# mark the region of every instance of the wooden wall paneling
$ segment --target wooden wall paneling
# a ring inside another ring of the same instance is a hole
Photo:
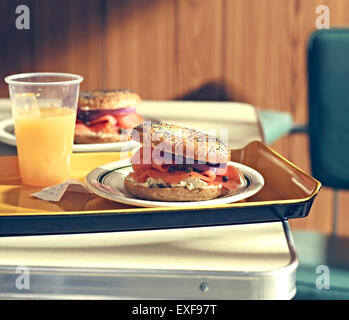
[[[175,0],[161,1],[157,0],[151,1],[132,0],[128,1],[121,1],[109,0],[107,3],[105,40],[106,52],[105,60],[106,65],[105,80],[106,88],[126,88],[135,90],[145,99],[172,99],[176,94],[176,77],[175,10]]]
[[[81,86],[82,90],[98,89],[103,86],[103,81],[102,76],[104,72],[102,63],[103,59],[101,9],[101,2],[93,0],[75,0],[45,1],[35,0],[33,5],[35,56],[35,61],[36,71],[51,71],[75,73],[84,76],[84,80]]]
[[[33,58],[34,54],[33,49],[33,38],[32,29],[26,30],[27,29],[17,30],[15,23],[16,19],[20,15],[15,13],[16,7],[22,5],[31,6],[31,0],[2,0],[0,4],[0,98],[9,98],[8,86],[3,80],[5,76],[12,74],[31,71],[34,67],[33,62]]]
[[[224,76],[228,95],[231,100],[247,102],[261,109],[270,109],[290,112],[290,101],[292,93],[292,48],[290,22],[290,17],[292,13],[292,1],[278,0],[252,0],[248,1],[240,0],[228,1],[226,3],[226,29],[224,42],[225,46],[225,71]],[[288,137],[274,144],[273,148],[285,156],[289,156],[289,148]]]
[[[224,97],[223,78],[223,36],[225,32],[224,8],[225,0],[176,0],[176,25],[177,57],[178,77],[177,81],[178,93],[177,99],[198,100],[220,100]]]
[[[342,236],[349,236],[349,191],[345,190],[340,192],[339,203],[339,217],[338,222],[339,220],[338,227],[338,233]]]
[[[288,24],[289,16],[289,1],[267,0],[252,0],[248,1],[240,0],[228,1],[226,3],[227,8],[225,12],[226,16],[225,49],[225,79],[230,96],[233,100],[244,100],[258,107],[265,109],[273,109],[289,111],[288,104],[290,93],[290,68],[292,56],[290,49]]]

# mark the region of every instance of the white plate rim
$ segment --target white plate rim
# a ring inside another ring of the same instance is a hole
[[[73,152],[87,152],[108,151],[118,151],[122,150],[129,151],[139,146],[139,144],[135,141],[129,140],[131,141],[115,142],[108,143],[88,144],[73,144]],[[12,146],[16,146],[16,136],[4,130],[10,126],[14,127],[14,122],[12,118],[0,120],[0,141],[4,143]]]
[[[264,178],[258,171],[243,164],[236,162],[228,162],[235,166],[241,170],[243,174],[247,175],[251,182],[243,192],[230,196],[225,197],[225,196],[214,199],[204,201],[182,202],[172,202],[156,201],[137,199],[137,198],[121,196],[108,191],[104,186],[97,182],[96,175],[108,174],[112,170],[131,165],[129,160],[123,160],[114,162],[95,168],[88,173],[85,178],[85,185],[91,192],[101,197],[112,201],[135,206],[140,207],[154,208],[157,207],[195,207],[216,205],[232,203],[243,200],[250,197],[260,191],[264,185]]]
[[[12,134],[7,132],[5,129],[10,126],[12,125],[13,127],[14,123],[12,118],[7,118],[9,119],[4,119],[0,121],[0,138],[1,142],[2,142],[9,145],[16,146],[16,139],[15,135]]]

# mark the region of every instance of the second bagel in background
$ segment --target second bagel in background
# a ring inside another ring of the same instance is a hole
[[[142,101],[139,95],[132,90],[118,89],[116,90],[97,90],[85,92],[80,92],[78,105],[77,116],[74,139],[74,143],[79,144],[89,144],[115,142],[126,141],[131,139],[130,135],[132,128],[143,122],[143,117],[137,113],[136,107],[140,105]]]

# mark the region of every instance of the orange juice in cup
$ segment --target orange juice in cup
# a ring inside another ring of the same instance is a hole
[[[20,171],[22,180],[24,184],[43,186],[53,185],[64,181],[70,177],[70,160],[72,149],[76,116],[76,112],[71,109],[63,107],[48,107],[46,108],[40,108],[39,113],[32,110],[24,110],[14,115],[16,139],[19,146],[18,151]],[[47,168],[51,170],[47,174]]]
[[[79,86],[82,77],[68,74],[50,73],[35,73],[10,76],[5,79],[9,84],[13,118],[14,118],[19,166],[21,178],[24,184],[43,187],[61,183],[68,179],[70,175],[70,162],[73,144]]]

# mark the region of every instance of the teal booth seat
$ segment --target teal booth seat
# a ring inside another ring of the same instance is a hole
[[[327,30],[317,30],[310,36],[308,44],[308,116],[307,132],[310,143],[310,155],[312,175],[321,182],[323,186],[334,189],[333,218],[333,227],[332,234],[328,236],[316,232],[302,231],[294,231],[293,235],[299,262],[296,278],[297,294],[295,299],[349,299],[349,238],[339,237],[337,232],[338,220],[338,190],[349,190],[349,37],[349,29],[329,29]],[[328,281],[328,287],[324,284]]]
[[[291,114],[286,112],[277,111],[271,110],[259,110],[259,116],[264,133],[265,143],[269,145],[280,138],[287,135],[292,131],[293,125],[293,118]]]

